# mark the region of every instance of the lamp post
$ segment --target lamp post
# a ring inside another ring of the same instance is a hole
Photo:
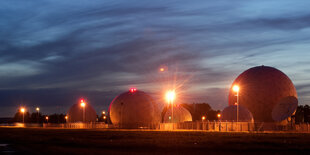
[[[171,107],[171,114],[172,112],[171,119],[172,124],[174,120],[173,118],[174,114],[173,116],[173,111],[174,107],[173,106],[173,102],[175,98],[175,91],[173,90],[171,90],[166,93],[166,98],[168,102],[168,106],[170,103]]]
[[[38,107],[36,107],[37,115],[37,120],[39,124],[39,114],[40,108]]]
[[[65,116],[65,120],[67,124],[68,116]]]
[[[48,124],[49,117],[47,115],[45,118]]]
[[[23,124],[24,122],[24,118],[25,108],[21,108],[20,111],[23,115]]]
[[[237,102],[236,101],[237,107],[237,123],[239,120],[239,93],[240,87],[238,85],[234,85],[233,87],[233,91],[236,92]]]
[[[80,104],[83,109],[83,122],[85,122],[85,108],[86,104],[83,99],[82,99]]]

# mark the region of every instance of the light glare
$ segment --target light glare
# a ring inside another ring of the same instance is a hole
[[[240,88],[238,85],[234,85],[233,88],[234,93],[235,92],[239,92]]]
[[[172,91],[168,91],[166,94],[166,99],[168,102],[172,102],[175,98],[175,91],[174,90]]]

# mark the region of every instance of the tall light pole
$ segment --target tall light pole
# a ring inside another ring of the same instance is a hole
[[[40,108],[38,107],[36,107],[37,115],[37,120],[39,124],[39,114]]]
[[[85,122],[85,108],[86,104],[83,99],[81,99],[81,103],[80,104],[83,109],[83,122]]]
[[[174,117],[173,112],[174,107],[173,106],[173,102],[175,98],[175,91],[173,90],[171,90],[167,92],[166,95],[166,99],[168,102],[168,106],[170,103],[171,107],[171,113],[172,111],[171,119],[172,124],[173,122],[173,115]]]
[[[240,87],[238,85],[234,85],[233,87],[233,91],[236,92],[237,102],[236,101],[237,107],[237,122],[239,122],[239,95]]]
[[[25,108],[21,108],[20,111],[23,115],[23,124],[24,122],[24,118]]]

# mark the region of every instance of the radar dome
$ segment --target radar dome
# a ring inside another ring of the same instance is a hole
[[[253,115],[255,121],[263,122],[267,122],[280,121],[284,119],[287,119],[296,111],[298,99],[297,101],[297,93],[294,85],[287,75],[286,75],[278,69],[266,66],[259,66],[257,67],[251,68],[239,75],[233,83],[231,88],[235,85],[238,85],[240,89],[239,94],[239,105],[241,105],[248,109]],[[229,97],[229,105],[235,105],[237,98],[236,93],[230,88]],[[277,110],[280,106],[283,110]],[[286,107],[282,107],[283,104]]]
[[[237,121],[237,106],[235,105],[231,105],[227,107],[221,112],[221,120],[223,121],[227,121],[231,122],[233,121]],[[254,120],[251,112],[246,108],[242,106],[238,106],[238,122],[254,122]]]
[[[192,117],[190,112],[186,109],[180,105],[175,105],[173,109],[173,121],[172,118],[172,112],[171,105],[167,110],[164,116],[164,123],[173,123],[171,122],[176,123],[181,122],[192,121]]]
[[[72,105],[68,112],[67,111],[68,121],[70,123],[79,122],[83,122],[83,107],[79,104],[81,103],[77,103],[73,105]],[[97,116],[96,112],[90,104],[86,103],[85,106],[85,122],[95,122],[97,118]]]
[[[160,123],[160,113],[158,107],[158,106],[153,99],[149,95],[142,91],[138,91],[135,89],[131,89],[130,91],[123,93],[115,98],[111,103],[109,108],[110,114],[110,118],[112,123],[119,126],[121,128],[134,128],[147,127],[150,125],[156,124]]]

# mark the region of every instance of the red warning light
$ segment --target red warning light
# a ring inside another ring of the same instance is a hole
[[[84,99],[81,99],[80,102],[83,103],[84,103]]]
[[[130,91],[132,93],[136,92],[138,90],[135,88],[131,88]]]

